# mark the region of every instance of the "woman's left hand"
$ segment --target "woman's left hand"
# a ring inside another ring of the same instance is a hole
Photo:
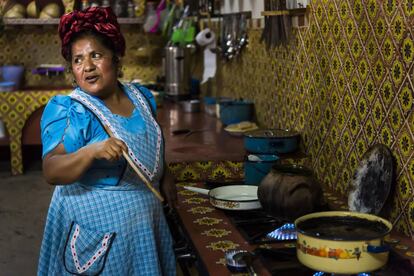
[[[166,168],[161,185],[161,192],[167,201],[168,204],[170,208],[175,208],[177,205],[177,192],[174,177],[168,170],[168,168]]]

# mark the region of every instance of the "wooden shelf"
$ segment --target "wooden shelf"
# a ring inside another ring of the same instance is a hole
[[[44,19],[32,18],[3,18],[4,25],[7,26],[31,25],[58,25],[60,20],[59,18]],[[144,17],[136,17],[134,18],[118,18],[118,23],[121,24],[126,25],[131,24],[129,25],[136,24],[143,24],[144,20]]]
[[[118,18],[118,23],[121,24],[143,24],[145,19],[143,15],[142,17],[128,18]]]
[[[307,8],[299,8],[295,9],[282,10],[270,11],[262,11],[261,14],[263,16],[275,16],[288,15],[292,16],[305,15],[307,11]]]

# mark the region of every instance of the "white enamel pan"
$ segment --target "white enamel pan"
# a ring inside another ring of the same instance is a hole
[[[188,186],[184,186],[185,189],[195,192],[210,196],[209,197],[210,203],[215,207],[222,209],[231,210],[252,210],[261,208],[260,202],[259,202],[257,194],[258,187],[253,185],[229,185],[227,186],[223,186],[211,189],[211,190]]]

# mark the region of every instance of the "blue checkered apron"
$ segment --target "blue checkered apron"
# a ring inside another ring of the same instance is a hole
[[[172,247],[172,239],[166,222],[161,203],[155,196],[141,181],[131,167],[127,166],[126,171],[117,186],[96,186],[79,183],[56,187],[52,198],[47,217],[45,230],[40,255],[38,270],[38,275],[108,275],[112,276],[133,275],[176,275],[175,259]],[[86,106],[105,124],[109,126],[112,132],[126,143],[130,150],[129,155],[133,158],[135,163],[152,183],[158,183],[162,172],[162,164],[163,144],[161,130],[152,115],[150,107],[143,95],[134,86],[125,85],[124,89],[134,104],[139,109],[147,127],[146,137],[130,137],[101,101],[79,90],[75,90],[71,95],[81,95],[74,98],[85,105],[85,98],[90,105]],[[101,113],[94,112],[93,107]]]

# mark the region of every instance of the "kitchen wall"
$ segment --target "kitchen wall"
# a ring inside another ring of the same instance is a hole
[[[262,126],[276,128],[292,128],[301,131],[305,149],[317,176],[328,188],[346,195],[349,190],[350,179],[364,152],[374,143],[382,143],[390,147],[396,159],[397,169],[397,178],[389,219],[395,223],[397,230],[414,239],[414,153],[413,76],[414,47],[412,26],[414,19],[414,5],[409,1],[313,0],[309,20],[309,26],[295,30],[288,46],[269,49],[260,42],[261,29],[250,29],[250,45],[238,59],[223,64],[219,69],[217,78],[223,88],[219,90],[222,95],[254,99],[256,107],[257,120]],[[43,63],[63,63],[60,53],[60,42],[57,35],[56,27],[26,27],[20,28],[10,28],[0,33],[0,64],[24,64],[26,68],[26,84],[32,86],[52,86],[71,85],[70,73],[60,77],[45,77],[31,74],[30,70]],[[163,45],[158,36],[144,36],[137,26],[122,26],[127,40],[127,54],[123,61],[124,78],[128,80],[138,78],[144,81],[154,80],[159,71],[160,62],[158,45]],[[151,45],[153,56],[150,60],[134,53],[143,45]]]
[[[49,77],[31,74],[31,70],[41,64],[66,64],[60,53],[60,40],[57,34],[57,25],[52,26],[32,26],[8,27],[2,31],[0,29],[0,65],[9,64],[22,64],[26,67],[25,76],[25,82],[27,86],[34,86],[55,87],[71,85],[71,74],[67,73],[61,76],[53,77]],[[154,80],[160,72],[161,61],[160,57],[161,51],[159,47],[163,45],[162,38],[155,35],[147,35],[143,33],[141,25],[123,25],[122,28],[127,44],[126,56],[122,60],[123,64],[124,80],[140,79],[145,82]],[[144,57],[142,53],[152,53],[151,57]],[[141,52],[136,50],[141,48]]]
[[[414,235],[414,159],[413,70],[414,46],[413,37],[414,5],[411,1],[313,0],[309,20],[309,26],[296,30],[288,45],[270,49],[260,42],[261,30],[250,29],[250,46],[237,60],[225,63],[221,69],[222,94],[234,97],[241,97],[254,100],[259,124],[271,128],[291,128],[301,132],[305,148],[317,176],[327,187],[344,195],[348,193],[351,178],[364,152],[374,143],[383,143],[389,147],[397,161],[397,183],[393,196],[392,209],[388,217],[395,224],[397,229],[413,239]]]

